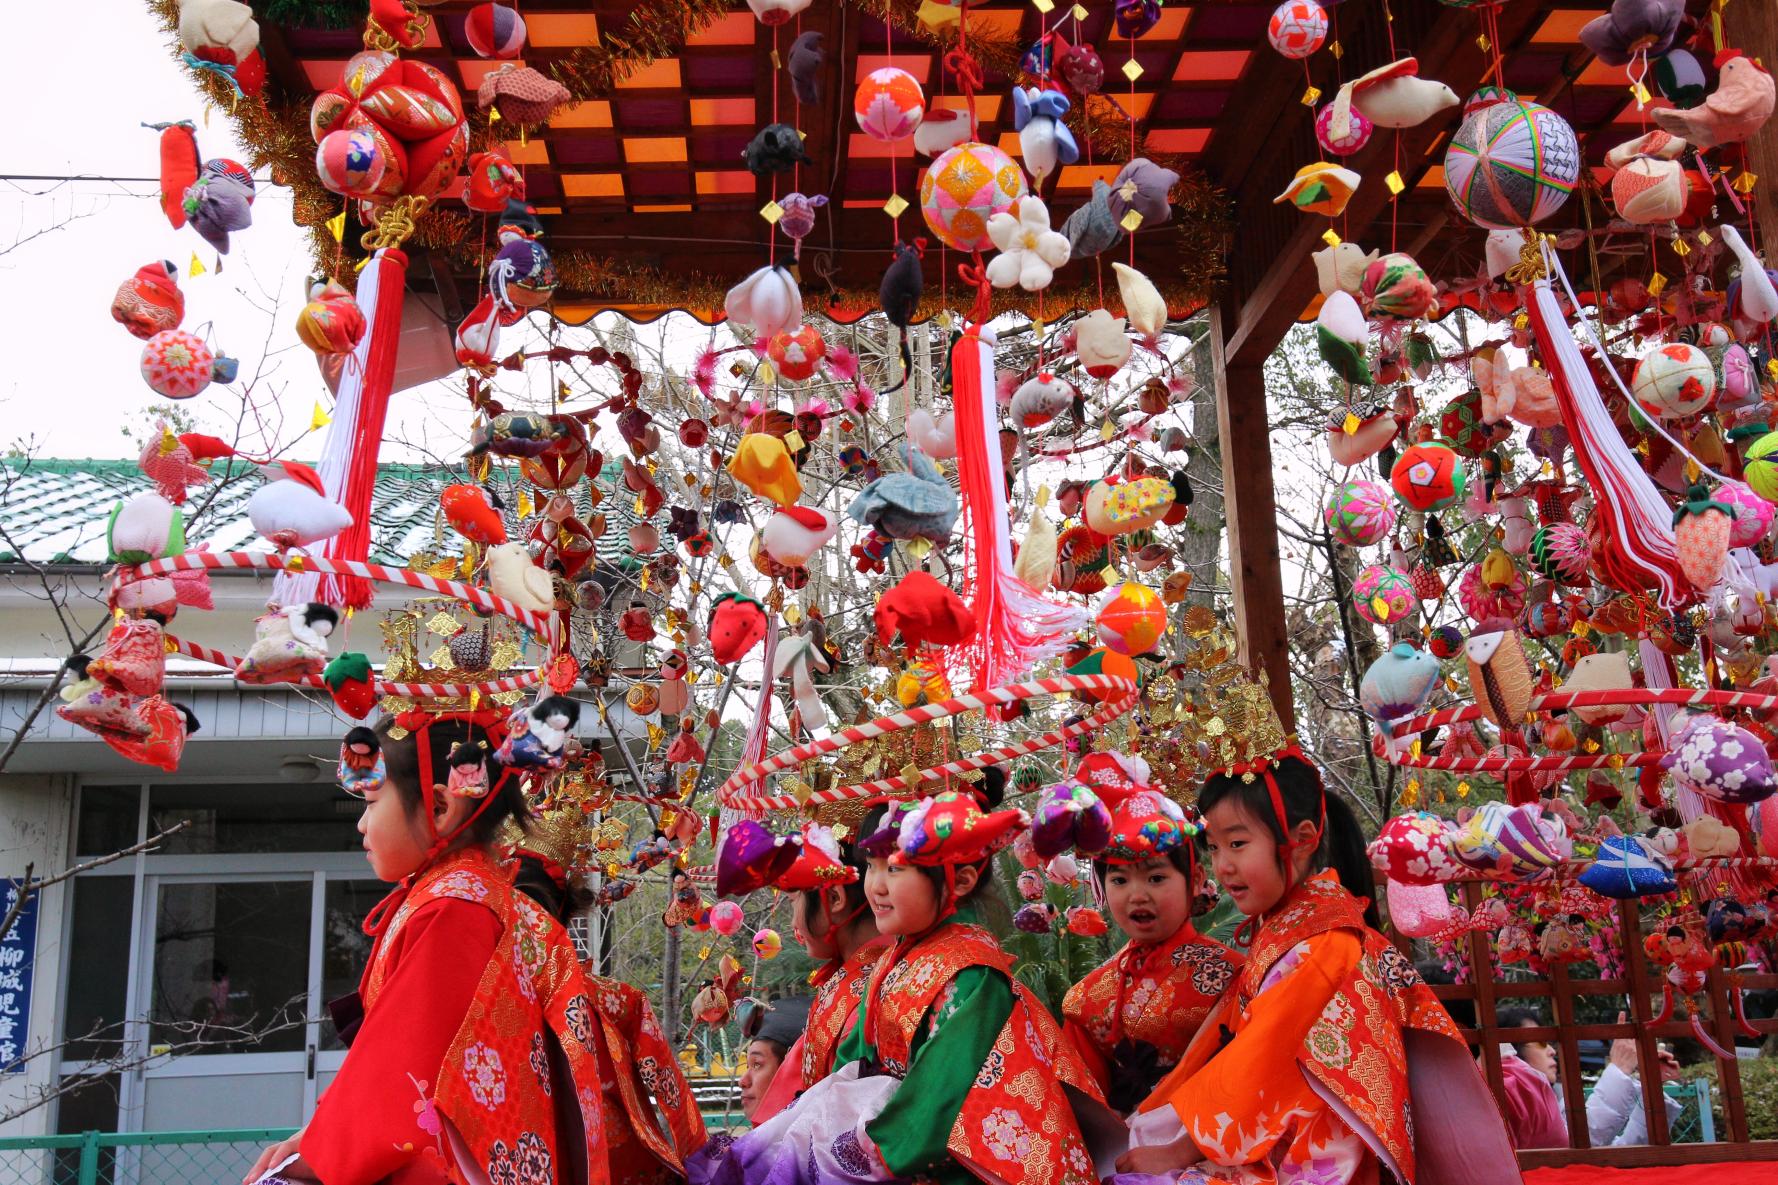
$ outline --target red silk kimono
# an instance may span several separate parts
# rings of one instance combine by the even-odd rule
[[[843,962],[831,965],[817,982],[802,1043],[801,1084],[805,1089],[833,1072],[835,1055],[843,1038],[853,1025],[872,971],[888,948],[889,940],[880,937],[862,946]]]
[[[1332,872],[1323,872],[1293,888],[1283,907],[1260,926],[1241,972],[1173,1071],[1141,1106],[1144,1113],[1170,1104],[1206,1161],[1201,1167],[1212,1179],[1251,1182],[1294,1180],[1370,1182],[1385,1166],[1407,1185],[1447,1181],[1504,1182],[1521,1179],[1498,1114],[1446,1011],[1407,960],[1383,935],[1365,926],[1362,903],[1345,890]]]
[[[512,886],[504,870],[486,849],[471,847],[450,853],[419,875],[378,937],[360,985],[365,1016],[337,1078],[324,1095],[301,1141],[301,1153],[325,1185],[451,1181],[457,1185],[547,1185],[582,1181],[608,1185],[594,1011],[571,941],[558,923]]]
[[[804,1091],[833,1072],[835,1056],[843,1038],[852,1029],[870,972],[887,948],[889,940],[879,937],[859,948],[845,962],[829,962],[819,969],[812,981],[816,988],[805,1029],[786,1053],[785,1059],[756,1105],[751,1121],[756,1128],[789,1106]]]
[[[876,964],[867,991],[869,1032],[865,1033],[886,1073],[904,1078],[922,1024],[961,971],[978,965],[1006,974],[1014,995],[1013,1007],[952,1126],[947,1143],[952,1156],[978,1178],[1031,1185],[1097,1185],[1092,1159],[1075,1119],[1065,1086],[1072,1087],[1096,1100],[1101,1098],[1097,1083],[1047,1011],[1010,975],[1013,960],[984,928],[954,921],[906,951],[895,950]]]
[[[1064,1000],[1065,1031],[1107,1095],[1113,1094],[1112,1068],[1120,1042],[1127,1040],[1148,1048],[1153,1058],[1143,1057],[1149,1075],[1135,1098],[1136,1102],[1177,1062],[1243,963],[1242,955],[1199,933],[1187,922],[1171,939],[1150,948],[1128,944],[1071,988]]]
[[[691,1091],[643,992],[627,983],[588,974],[600,1027],[598,1052],[603,1093],[606,1144],[611,1182],[624,1184],[673,1181],[682,1178],[684,1158],[707,1142],[706,1126]],[[667,1123],[664,1132],[651,1097]]]

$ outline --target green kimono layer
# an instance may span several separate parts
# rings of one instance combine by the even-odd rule
[[[865,1128],[888,1166],[899,1178],[923,1175],[944,1183],[966,1183],[975,1179],[952,1159],[946,1144],[965,1099],[1014,1007],[1014,993],[1006,976],[990,967],[975,966],[964,969],[955,978],[955,991],[931,1011],[914,1036],[908,1072],[886,1106]],[[836,1054],[836,1066],[862,1060],[875,1062],[876,1051],[861,1023],[847,1035]]]

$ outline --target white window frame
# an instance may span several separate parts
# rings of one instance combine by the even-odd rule
[[[338,1072],[347,1051],[319,1049],[326,1001],[321,999],[324,956],[326,891],[330,881],[375,881],[362,854],[353,852],[188,854],[162,855],[143,852],[81,874],[77,879],[130,878],[133,886],[124,1007],[123,1059],[139,1063],[118,1077],[118,1131],[139,1132],[146,1105],[146,1086],[148,1079],[296,1071],[305,1073],[302,1122],[313,1114],[322,1077]],[[153,949],[158,889],[163,884],[275,882],[312,884],[307,987],[311,1007],[301,1050],[267,1053],[210,1054],[144,1064],[148,1038],[146,1011],[152,986],[153,965],[146,953]],[[137,843],[148,837],[151,795],[156,786],[218,784],[278,788],[284,782],[244,782],[238,777],[213,776],[138,782],[101,778],[76,780],[68,839],[70,864],[76,862],[81,801],[87,788],[133,788],[137,789]],[[65,1005],[77,959],[72,947],[73,891],[64,896],[60,932],[63,951],[56,999],[59,1014]],[[52,1082],[99,1065],[82,1059],[64,1059],[59,1051],[53,1059]]]

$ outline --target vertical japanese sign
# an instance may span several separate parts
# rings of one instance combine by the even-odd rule
[[[25,1068],[21,1060],[28,1032],[37,921],[38,896],[33,893],[26,901],[11,929],[0,941],[0,1073],[21,1073]],[[21,891],[22,880],[8,878],[5,882],[4,903],[0,915],[10,912]]]

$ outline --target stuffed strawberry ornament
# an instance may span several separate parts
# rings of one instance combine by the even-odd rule
[[[763,605],[755,599],[740,593],[724,593],[715,600],[707,634],[715,661],[721,665],[730,665],[750,651],[766,635],[767,623]]]
[[[352,719],[363,720],[377,704],[377,698],[372,677],[371,665],[366,655],[359,652],[342,652],[328,663],[322,673],[322,679],[336,705]]]
[[[1720,581],[1726,563],[1731,534],[1738,511],[1724,502],[1714,500],[1705,486],[1699,484],[1690,486],[1686,501],[1675,510],[1673,521],[1675,541],[1681,568],[1686,578],[1699,593],[1706,593]]]

